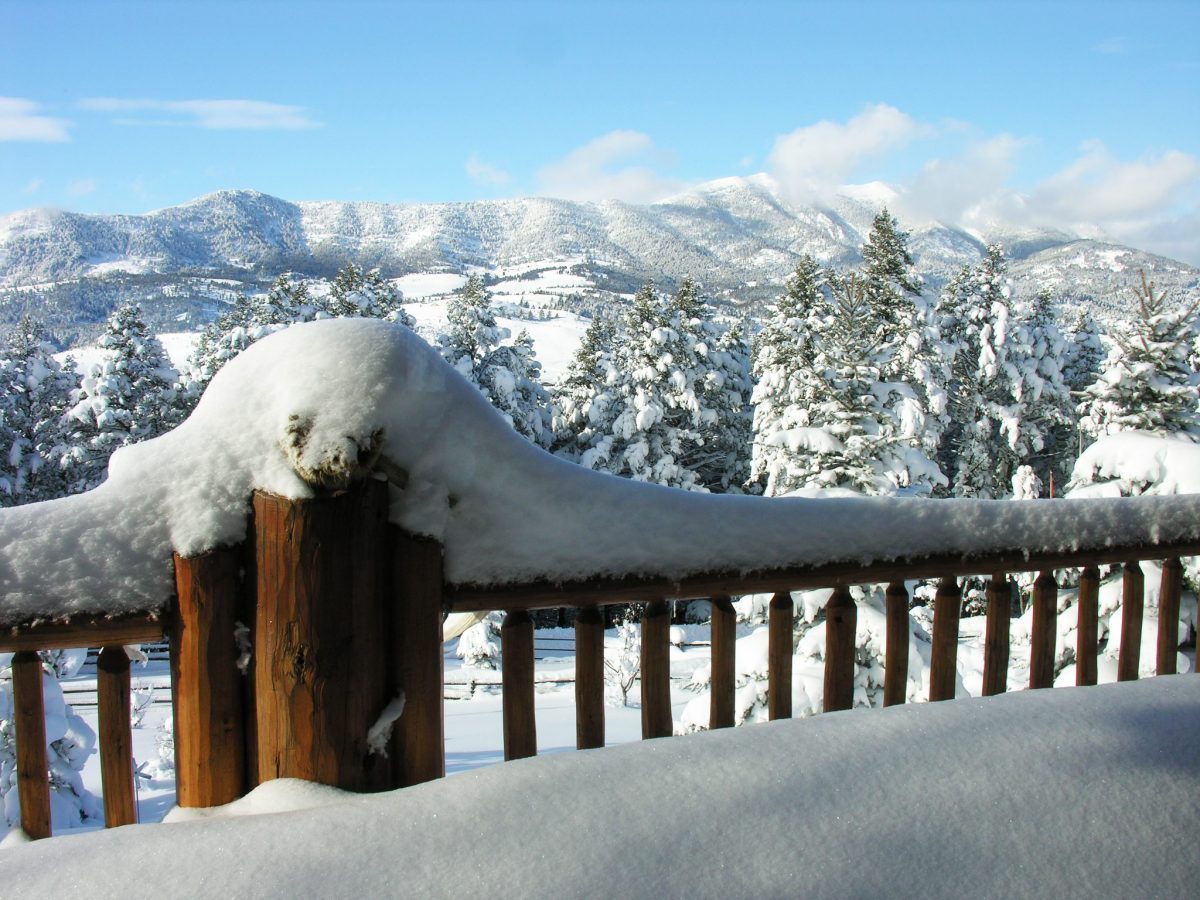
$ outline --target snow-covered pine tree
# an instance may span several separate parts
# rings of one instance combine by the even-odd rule
[[[1049,477],[1051,459],[1044,454],[1055,443],[1055,432],[1066,420],[1067,388],[1060,375],[1061,338],[1051,320],[1048,297],[1029,307],[1015,301],[1002,248],[993,244],[979,265],[966,268],[944,289],[939,305],[941,332],[952,355],[949,397],[950,420],[939,455],[943,470],[950,476],[950,492],[956,496],[1000,499],[1011,494],[1013,476],[1022,464],[1032,465],[1043,480]]]
[[[1200,377],[1191,362],[1195,342],[1200,339],[1197,329],[1198,300],[1183,308],[1168,308],[1166,291],[1157,292],[1142,271],[1140,287],[1134,290],[1139,304],[1136,318],[1115,330],[1111,337],[1112,345],[1100,377],[1085,390],[1085,398],[1078,408],[1081,430],[1093,439],[1126,430],[1139,430],[1200,440]]]
[[[815,336],[812,368],[815,375],[807,428],[789,434],[790,475],[800,486],[820,488],[847,488],[870,495],[894,493],[901,489],[929,492],[936,477],[936,468],[919,450],[902,442],[894,414],[897,384],[882,381],[881,371],[888,352],[880,337],[883,328],[867,296],[866,286],[857,274],[830,277],[830,294],[820,294],[811,330]]]
[[[444,358],[477,387],[523,437],[540,446],[549,447],[552,441],[552,418],[550,397],[540,380],[540,365],[535,358],[532,339],[524,332],[511,344],[502,344],[509,336],[508,330],[498,325],[491,307],[491,299],[478,274],[472,274],[464,286],[450,301],[447,308],[448,330],[438,338]]]
[[[98,342],[103,354],[100,362],[90,367],[73,397],[74,403],[66,416],[69,445],[61,461],[73,492],[88,490],[104,480],[109,457],[120,447],[165,433],[181,421],[186,415],[177,374],[168,360],[159,341],[149,331],[135,302],[125,302],[111,315]]]
[[[61,367],[53,357],[54,350],[42,325],[28,317],[22,317],[0,349],[0,507],[54,498],[65,494],[65,483],[58,463],[63,441],[62,416],[71,405],[71,392],[76,384],[73,361]]]
[[[322,299],[320,306],[322,311],[333,317],[357,317],[378,318],[397,322],[411,328],[415,325],[415,320],[405,312],[402,306],[403,299],[399,292],[382,278],[378,269],[373,269],[365,273],[351,262],[337,273],[328,293]]]
[[[945,390],[949,374],[932,306],[923,295],[923,281],[916,272],[913,258],[908,248],[908,234],[884,207],[876,216],[861,251],[863,262],[861,281],[867,299],[878,324],[882,351],[880,359],[882,381],[897,385],[893,398],[897,405],[893,416],[901,424],[900,439],[903,444],[920,450],[931,457],[936,454],[945,424],[947,398]]]
[[[608,392],[607,380],[612,367],[612,352],[617,334],[617,321],[601,309],[594,315],[564,376],[553,393],[554,453],[576,462],[596,436],[595,427],[604,425],[603,408],[612,400]]]
[[[709,319],[695,285],[686,279],[676,296],[665,301],[649,283],[638,292],[624,318],[610,358],[605,360],[604,388],[591,398],[587,414],[589,431],[578,435],[579,462],[586,466],[619,475],[692,490],[728,490],[744,467],[744,452],[733,448],[745,433],[749,389],[748,358],[743,345],[731,349],[718,326]]]
[[[806,430],[813,427],[810,415],[818,378],[813,366],[815,350],[812,332],[819,306],[824,302],[822,291],[827,282],[827,275],[811,256],[804,255],[787,281],[785,291],[754,341],[752,372],[754,379],[753,402],[752,453],[749,478],[768,496],[780,495],[806,485],[811,469],[805,461],[796,466],[794,458],[799,448],[807,445]]]

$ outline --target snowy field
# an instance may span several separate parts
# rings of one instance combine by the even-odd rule
[[[1200,832],[1200,679],[1184,675],[1090,689],[1025,692],[989,699],[854,712],[515,762],[395,792],[357,797],[291,780],[271,782],[217,814],[153,828],[137,826],[7,848],[0,858],[6,896],[41,898],[79,890],[93,897],[128,897],[133,877],[168,886],[172,896],[242,897],[333,896],[690,897],[843,896],[1195,896],[1195,836]],[[539,694],[540,727],[551,705]]]

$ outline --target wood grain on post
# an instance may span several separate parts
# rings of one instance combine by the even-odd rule
[[[957,677],[957,654],[962,595],[961,589],[955,577],[944,577],[939,583],[935,596],[934,626],[932,638],[929,701],[940,701],[953,699],[956,691]]]
[[[604,637],[603,616],[597,607],[586,607],[578,610],[575,623],[576,663],[575,686],[577,750],[603,747],[605,742],[604,679]]]
[[[444,666],[442,642],[443,548],[436,540],[414,537],[397,526],[388,525],[392,554],[392,591],[395,597],[393,646],[397,647],[393,666],[394,689],[405,697],[404,711],[395,728],[396,753],[393,777],[399,786],[409,786],[445,776],[444,699]]]
[[[1097,667],[1098,645],[1098,599],[1100,578],[1098,566],[1091,565],[1082,569],[1079,580],[1077,637],[1076,642],[1076,686],[1087,686],[1097,684],[1098,674]]]
[[[641,623],[641,661],[640,666],[641,688],[642,734],[643,739],[672,736],[673,732],[673,721],[670,696],[669,629],[669,612],[666,600],[655,600],[646,605]]]
[[[1042,571],[1035,580],[1032,595],[1032,618],[1029,685],[1031,689],[1049,688],[1053,686],[1055,653],[1057,636],[1057,603],[1058,585],[1052,571]]]
[[[1124,564],[1123,582],[1121,632],[1121,640],[1118,663],[1118,681],[1130,681],[1138,679],[1139,673],[1144,603],[1144,575],[1140,565],[1135,559]]]
[[[1170,558],[1163,562],[1160,585],[1156,672],[1157,675],[1177,674],[1177,663],[1179,624],[1179,612],[1182,582],[1182,566],[1179,558]]]
[[[909,609],[909,595],[903,580],[889,583],[885,593],[886,607],[886,621],[884,706],[905,704],[907,694],[910,642]]]
[[[824,665],[824,699],[823,710],[827,712],[850,709],[854,703],[855,636],[857,619],[856,605],[847,587],[839,586],[832,594],[826,606],[826,651]]]
[[[508,611],[501,628],[502,655],[504,756],[506,760],[510,760],[535,756],[537,752],[535,709],[533,623],[527,611]]]
[[[384,602],[388,494],[386,483],[367,479],[342,492],[298,501],[259,492],[254,497],[257,598],[254,638],[258,782],[290,776],[360,792],[393,787],[392,767],[384,756],[368,751],[367,734],[393,697],[389,681],[390,604]]]
[[[793,622],[794,618],[794,604],[790,592],[778,592],[773,595],[769,605],[768,662],[768,715],[770,720],[790,718],[792,713]]]
[[[735,684],[735,613],[730,596],[714,596],[711,600],[711,640],[712,644],[709,729],[733,727],[735,715],[734,706]]]
[[[168,624],[171,669],[177,801],[181,807],[207,807],[226,804],[247,793],[243,696],[247,678],[237,667],[240,653],[235,634],[239,614],[240,570],[242,555],[240,548],[221,548],[192,558],[174,557],[177,602]]]
[[[1006,692],[1010,647],[1010,631],[1012,596],[1011,585],[1004,572],[993,573],[987,587],[987,600],[984,667],[983,672],[982,692],[985,697]]]
[[[15,751],[17,783],[21,814],[21,827],[30,839],[39,839],[51,837],[51,813],[44,703],[42,664],[36,651],[20,651],[13,654],[11,663],[16,745]]]
[[[136,823],[138,819],[135,788],[133,780],[133,763],[130,706],[130,661],[122,645],[103,647],[97,660],[98,744],[99,742],[105,825],[109,828]]]

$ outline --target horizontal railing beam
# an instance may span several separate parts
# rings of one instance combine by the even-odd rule
[[[165,628],[163,618],[145,613],[107,618],[102,616],[75,616],[68,622],[45,622],[0,628],[0,652],[12,652],[114,646],[159,642],[164,639]]]
[[[989,574],[996,571],[1015,573],[1122,563],[1132,560],[1153,560],[1200,555],[1200,540],[1179,543],[1129,546],[1125,545],[1069,551],[1031,552],[1013,550],[977,556],[943,555],[914,559],[871,562],[844,561],[820,565],[742,573],[734,572],[702,574],[681,579],[616,577],[559,583],[544,582],[501,586],[448,585],[445,594],[448,611],[457,612],[599,606],[661,599],[686,600],[722,595],[739,595],[819,588],[847,584],[888,583],[896,581]]]

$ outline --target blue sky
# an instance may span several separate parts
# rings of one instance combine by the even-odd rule
[[[453,2],[437,3],[0,1],[0,212],[42,205],[87,212],[144,212],[226,188],[252,188],[289,199],[444,201],[532,195],[652,201],[704,180],[768,171],[789,196],[818,195],[844,183],[884,180],[901,188],[903,215],[963,222],[1052,225],[1098,232],[1200,264],[1200,2],[828,2]]]

